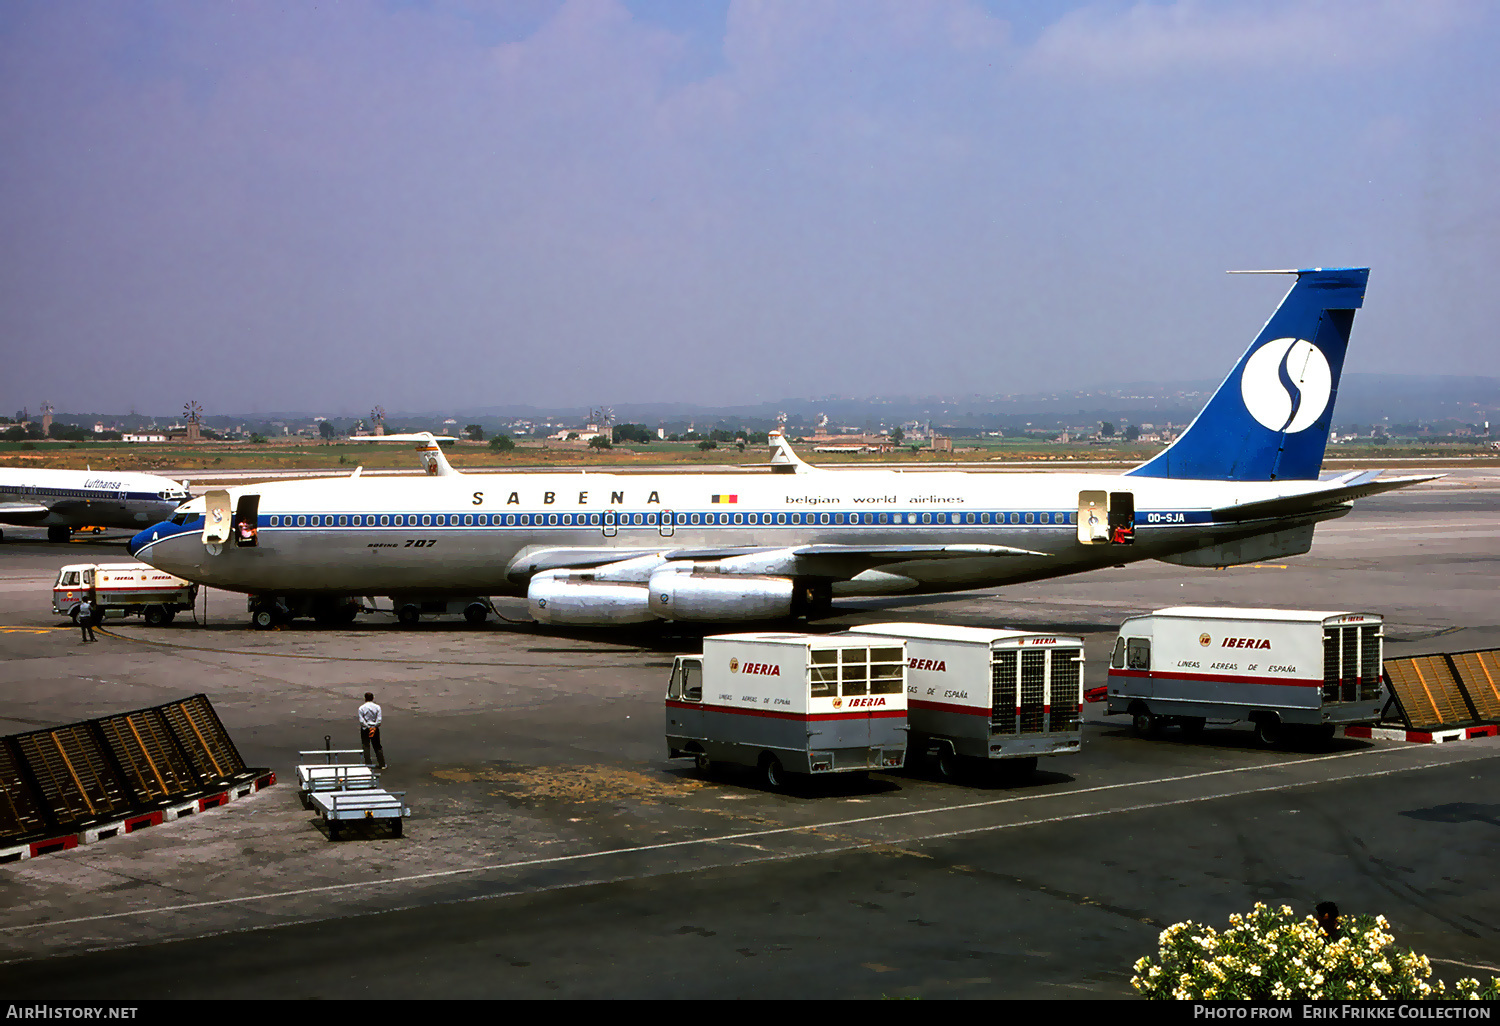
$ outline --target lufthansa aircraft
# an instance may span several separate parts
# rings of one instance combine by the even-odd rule
[[[30,469],[0,469],[0,524],[47,527],[49,541],[68,542],[72,529],[87,526],[115,527],[136,529],[167,517],[191,496],[184,485],[161,476],[139,473]]]
[[[1368,268],[1290,270],[1297,280],[1253,343],[1190,427],[1167,449],[1127,474],[820,471],[804,464],[774,435],[773,473],[619,475],[586,473],[464,474],[451,470],[434,441],[422,445],[429,476],[418,479],[292,481],[213,491],[132,539],[130,552],[156,567],[203,584],[248,593],[253,622],[263,627],[302,614],[330,623],[353,619],[358,596],[389,596],[403,623],[415,622],[425,610],[466,610],[472,619],[484,619],[487,595],[526,595],[534,618],[555,625],[604,625],[669,620],[724,622],[823,614],[834,597],[942,592],[1037,580],[1145,559],[1202,567],[1231,565],[1308,552],[1316,523],[1348,514],[1355,499],[1431,478],[1378,479],[1378,471],[1318,479],[1354,313],[1362,305]]]

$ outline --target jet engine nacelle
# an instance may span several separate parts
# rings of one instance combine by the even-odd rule
[[[654,615],[663,619],[683,621],[735,621],[780,619],[791,615],[796,587],[791,578],[740,574],[693,573],[675,570],[660,570],[652,575],[649,582],[649,608]]]
[[[597,581],[592,575],[560,570],[543,572],[533,577],[528,588],[528,605],[531,616],[541,623],[572,626],[633,624],[654,621],[657,617],[650,607],[647,588],[644,584]]]

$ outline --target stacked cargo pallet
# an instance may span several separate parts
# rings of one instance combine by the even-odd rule
[[[180,701],[102,718],[0,738],[0,862],[22,859],[108,838],[213,808],[274,783],[274,774],[265,769],[248,769],[206,696],[200,694]]]

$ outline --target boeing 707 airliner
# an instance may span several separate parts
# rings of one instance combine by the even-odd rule
[[[247,593],[253,623],[265,627],[302,614],[335,624],[353,618],[361,596],[388,596],[404,622],[415,622],[425,610],[462,608],[482,620],[489,595],[525,595],[536,620],[559,625],[629,624],[664,620],[727,622],[824,615],[835,597],[958,591],[1049,578],[1151,558],[1187,566],[1227,566],[1307,552],[1317,523],[1345,515],[1357,498],[1431,479],[1360,472],[1318,480],[1354,314],[1363,302],[1368,268],[1299,269],[1280,305],[1190,427],[1156,457],[1122,475],[1075,473],[993,473],[818,470],[800,461],[785,440],[773,435],[773,473],[619,475],[586,473],[463,474],[452,470],[434,441],[421,446],[430,474],[420,480],[348,478],[269,483],[210,492],[132,539],[130,551],[155,567],[202,584]]]

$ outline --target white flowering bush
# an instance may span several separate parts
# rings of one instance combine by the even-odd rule
[[[1292,999],[1367,1000],[1447,998],[1493,1000],[1500,995],[1500,977],[1482,989],[1477,979],[1460,979],[1450,992],[1442,981],[1430,985],[1431,968],[1428,957],[1397,949],[1385,917],[1351,916],[1341,919],[1337,939],[1329,940],[1312,916],[1298,918],[1288,905],[1275,910],[1261,902],[1247,915],[1231,914],[1229,928],[1222,933],[1191,921],[1176,923],[1160,933],[1157,958],[1143,957],[1134,964],[1133,987],[1146,998],[1168,1000],[1288,1000]]]

